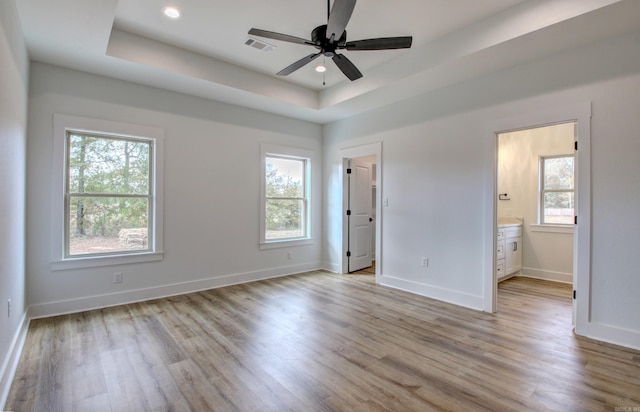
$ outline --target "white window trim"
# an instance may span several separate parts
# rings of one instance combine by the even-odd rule
[[[50,265],[51,270],[62,270],[157,261],[163,259],[163,159],[164,129],[155,127],[59,114],[54,114],[53,123],[53,135],[52,206],[51,258]],[[65,258],[64,253],[64,227],[65,154],[66,136],[68,129],[78,132],[95,133],[116,136],[150,139],[154,140],[154,158],[152,163],[155,170],[151,172],[154,197],[153,220],[153,239],[149,240],[151,251],[144,251],[137,253],[117,254],[101,256],[76,256]]]
[[[312,176],[311,172],[315,159],[315,152],[311,150],[268,144],[260,144],[260,163],[261,167],[260,176],[260,224],[259,245],[260,249],[270,249],[312,244],[314,243],[311,223],[314,212],[312,205],[311,193],[312,187]],[[306,238],[274,240],[266,240],[265,236],[266,230],[266,204],[265,200],[266,196],[265,177],[266,166],[265,159],[268,156],[289,156],[293,158],[307,159],[306,170],[306,176],[305,195],[307,199]]]
[[[574,157],[574,171],[575,169],[575,162],[576,156],[572,153],[568,154],[540,155],[538,162],[539,175],[538,180],[538,212],[537,216],[538,224],[531,224],[532,231],[538,232],[559,233],[573,233],[573,224],[571,223],[566,224],[558,223],[542,223],[544,210],[544,193],[549,192],[543,190],[544,174],[544,169],[543,164],[545,159],[561,158],[566,157]],[[564,190],[564,192],[573,192],[575,197],[576,190],[575,185],[575,172],[574,174],[574,186],[572,190]],[[575,211],[575,204],[574,206],[574,213]]]

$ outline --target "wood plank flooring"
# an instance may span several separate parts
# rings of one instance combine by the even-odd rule
[[[571,330],[571,287],[519,277],[500,283],[498,314],[481,313],[376,285],[373,276],[315,272],[299,275],[82,313],[32,321],[25,346],[5,409],[16,411],[416,411],[443,410],[467,411],[490,410],[614,411],[616,407],[640,408],[640,352],[576,337]]]

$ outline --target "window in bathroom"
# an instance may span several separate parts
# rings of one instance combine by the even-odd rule
[[[567,155],[541,156],[539,169],[540,173],[539,197],[540,201],[539,210],[539,223],[551,225],[572,225],[574,222],[575,193],[574,184],[575,159],[573,154]]]

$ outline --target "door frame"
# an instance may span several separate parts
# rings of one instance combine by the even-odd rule
[[[498,171],[498,134],[575,121],[576,125],[576,139],[578,146],[575,169],[576,216],[578,216],[578,224],[574,226],[573,286],[576,293],[573,313],[575,332],[582,335],[587,334],[590,321],[591,293],[591,184],[590,180],[591,114],[591,102],[586,102],[574,105],[551,108],[547,110],[528,113],[513,117],[495,121],[488,125],[486,134],[490,136],[486,148],[487,152],[485,158],[491,160],[486,169],[486,185],[490,189],[485,200],[485,221],[488,225],[485,231],[485,255],[484,290],[484,311],[494,313],[497,309],[497,281],[495,271],[496,262],[497,210],[498,189],[497,185]]]
[[[348,262],[347,253],[349,245],[348,242],[348,220],[346,217],[346,211],[348,207],[348,177],[346,172],[348,160],[352,158],[371,156],[375,156],[376,172],[376,194],[375,198],[376,206],[375,238],[376,238],[375,254],[376,258],[375,271],[375,279],[376,283],[380,283],[382,272],[382,230],[383,210],[380,208],[382,195],[382,142],[377,142],[358,146],[341,149],[339,155],[341,159],[340,166],[340,172],[342,188],[342,207],[340,215],[342,220],[342,253],[341,274],[348,274]]]

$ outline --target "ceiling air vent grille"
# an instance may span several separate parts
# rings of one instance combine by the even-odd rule
[[[261,51],[265,53],[269,53],[275,49],[275,46],[269,44],[257,39],[248,36],[244,44],[250,47],[252,47]]]

